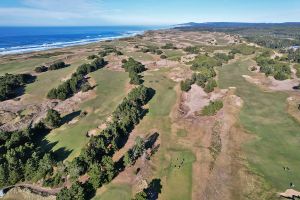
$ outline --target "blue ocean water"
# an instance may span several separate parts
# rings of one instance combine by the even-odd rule
[[[112,26],[110,27],[0,27],[0,55],[21,53],[44,50],[48,49],[65,47],[70,46],[92,43],[93,42],[123,37],[130,36],[142,33],[147,30],[159,29],[160,27],[134,26]]]

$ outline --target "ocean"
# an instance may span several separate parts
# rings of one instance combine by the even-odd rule
[[[113,26],[107,27],[101,27],[0,27],[0,55],[13,54],[45,50],[49,49],[66,47],[70,46],[86,44],[94,42],[118,38],[131,36],[142,33],[147,30],[152,30],[161,28],[163,27],[135,26]]]

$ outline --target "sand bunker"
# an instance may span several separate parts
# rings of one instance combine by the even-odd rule
[[[214,101],[215,100],[220,99],[225,96],[227,90],[222,90],[218,92],[213,92],[209,94],[208,94],[204,91],[202,87],[199,86],[194,84],[189,92],[183,94],[182,99],[183,97],[183,105],[186,110],[188,110],[186,114],[186,116],[192,115],[196,112],[199,111],[204,107],[208,105],[210,101]]]
[[[283,193],[279,193],[280,196],[286,198],[290,199],[299,198],[300,196],[300,192],[297,191],[292,189],[288,189]]]

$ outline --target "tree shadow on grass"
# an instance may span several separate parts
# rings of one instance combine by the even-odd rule
[[[74,118],[78,117],[81,113],[80,109],[79,111],[77,111],[70,113],[66,115],[62,118],[62,122],[61,123],[62,125],[68,123],[74,119]]]
[[[56,161],[62,161],[66,159],[72,152],[72,150],[67,150],[67,149],[63,147],[56,150],[54,152],[53,151],[53,149],[58,143],[58,141],[54,142],[51,142],[45,138],[50,132],[52,130],[45,127],[39,127],[41,128],[37,128],[33,129],[34,131],[35,136],[33,137],[33,141],[35,145],[39,146],[44,153],[52,152],[54,155],[56,157],[54,157]]]

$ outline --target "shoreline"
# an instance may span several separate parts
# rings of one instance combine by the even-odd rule
[[[56,50],[73,47],[88,45],[90,44],[102,42],[113,40],[118,40],[118,39],[134,37],[138,35],[142,35],[146,32],[149,31],[153,31],[151,30],[146,30],[144,31],[137,31],[134,33],[117,36],[107,37],[95,39],[91,39],[90,41],[76,40],[68,42],[57,42],[50,44],[44,45],[46,44],[40,45],[31,45],[33,49],[27,49],[29,50],[24,49],[23,52],[21,49],[17,50],[13,50],[0,52],[0,58],[2,58],[8,56],[23,55],[33,53],[43,52],[52,50]],[[60,47],[58,43],[62,43]],[[83,41],[81,42],[78,41]]]

